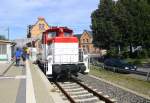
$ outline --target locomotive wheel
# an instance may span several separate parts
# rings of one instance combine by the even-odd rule
[[[52,76],[54,80],[57,79],[57,75],[55,74],[52,75]]]

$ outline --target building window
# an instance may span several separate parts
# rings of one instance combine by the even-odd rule
[[[89,42],[87,38],[86,40],[87,44]]]
[[[86,45],[86,51],[89,52],[89,47],[90,46]]]
[[[39,24],[39,29],[41,30],[45,30],[45,25],[43,24]]]
[[[83,43],[85,43],[85,39],[83,39]]]
[[[5,44],[0,44],[0,55],[6,54],[7,52],[7,45]]]
[[[83,48],[85,48],[85,45],[83,45]]]

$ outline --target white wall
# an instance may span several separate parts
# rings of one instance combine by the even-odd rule
[[[11,60],[12,54],[11,51],[12,53],[11,49],[12,50],[11,48],[11,44],[7,44],[7,54],[8,62],[12,61]]]

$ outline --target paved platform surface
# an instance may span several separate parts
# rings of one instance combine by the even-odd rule
[[[13,65],[12,67],[8,69],[9,65],[10,65],[10,63],[8,64],[1,64],[0,68],[2,72],[0,73],[4,74],[0,76],[0,103],[17,103],[15,102],[19,103],[20,102],[16,102],[18,101],[18,96],[21,100],[22,99],[20,103],[27,103],[26,102],[25,93],[25,85],[22,85],[24,84],[22,82],[26,83],[25,82],[25,68],[21,66],[19,67],[17,67]],[[21,90],[21,87],[24,86],[24,88],[24,89]],[[20,98],[20,96],[24,97],[25,98]],[[7,72],[3,73],[3,72],[7,70]],[[21,94],[19,93],[22,92]]]
[[[10,63],[0,63],[0,75],[3,75],[4,74],[6,70],[12,62]]]
[[[0,69],[0,103],[61,103],[60,100],[55,100],[55,97],[59,98],[57,93],[57,96],[56,93],[52,93],[51,90],[54,88],[49,84],[45,84],[46,78],[42,73],[42,75],[40,74],[41,72],[36,65],[33,64],[27,61],[26,64],[26,66],[15,66],[14,63],[12,67],[8,69],[9,65],[11,65],[11,63],[5,64],[7,63],[3,64],[1,62]],[[3,72],[7,70],[7,72]],[[51,95],[54,94],[55,96]],[[56,101],[58,102],[55,102]]]

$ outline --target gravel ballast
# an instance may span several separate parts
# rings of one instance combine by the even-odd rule
[[[114,86],[110,84],[95,78],[91,77],[88,75],[79,75],[79,78],[89,85],[90,86],[91,86],[96,89],[100,92],[101,92],[105,95],[107,95],[111,97],[111,98],[115,98],[117,101],[117,103],[150,103],[150,100],[137,95],[132,93],[120,88]]]

